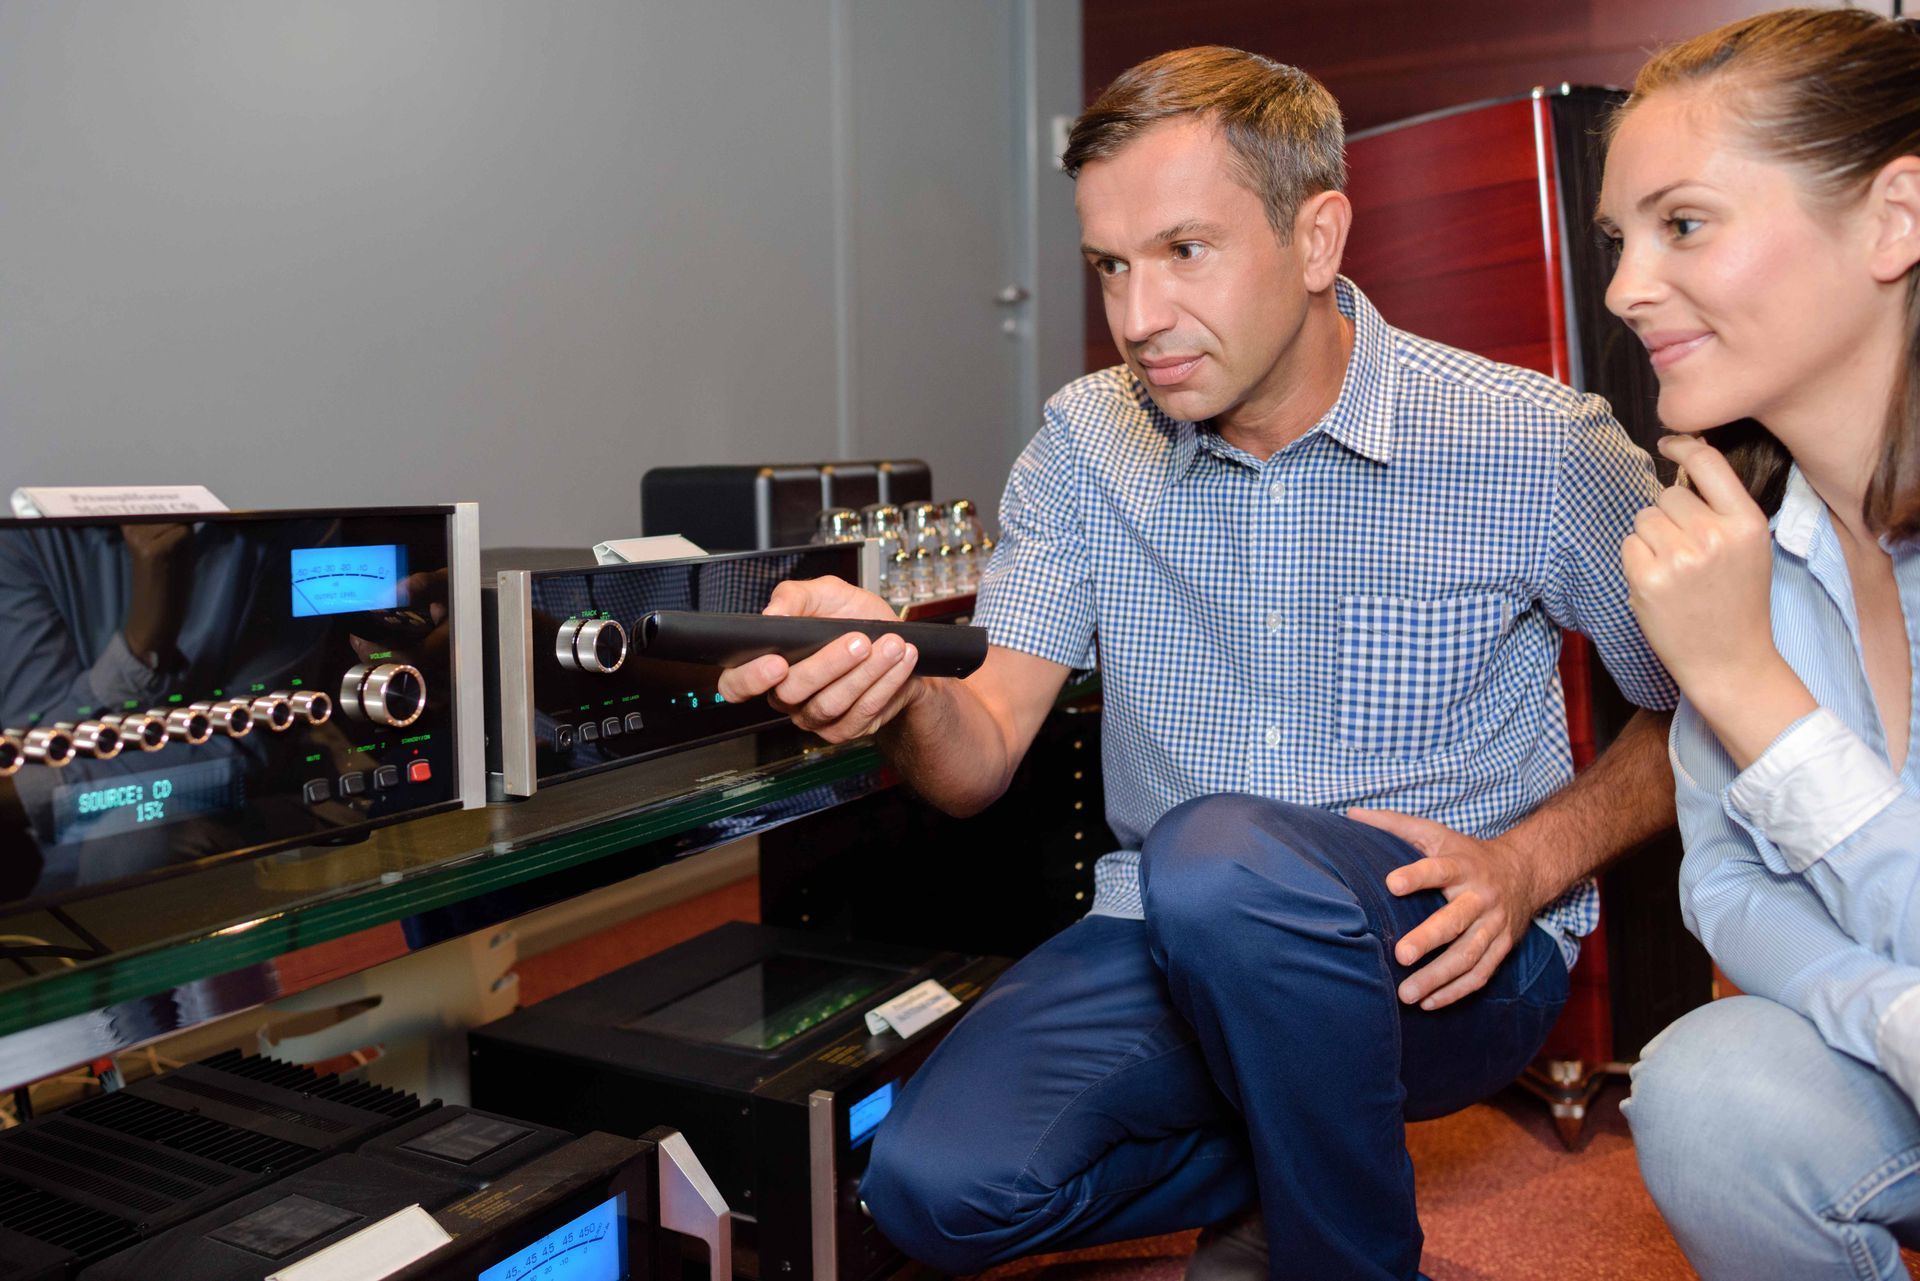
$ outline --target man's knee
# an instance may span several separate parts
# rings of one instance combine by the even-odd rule
[[[1169,812],[1152,828],[1142,850],[1142,891],[1150,930],[1163,946],[1186,940],[1205,940],[1211,952],[1243,938],[1266,953],[1279,942],[1271,925],[1283,921],[1310,935],[1316,923],[1330,930],[1351,926],[1359,911],[1352,895],[1316,851],[1329,823],[1342,821],[1324,811],[1242,794],[1216,794],[1189,801]]]

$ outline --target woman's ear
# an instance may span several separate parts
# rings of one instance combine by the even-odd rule
[[[1890,162],[1879,171],[1869,189],[1868,198],[1874,221],[1874,237],[1871,245],[1870,266],[1877,280],[1887,284],[1902,279],[1920,262],[1920,156],[1904,155]]]

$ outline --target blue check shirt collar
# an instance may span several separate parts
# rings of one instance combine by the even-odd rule
[[[1393,332],[1375,308],[1351,282],[1341,276],[1334,287],[1339,312],[1354,324],[1353,346],[1338,398],[1325,415],[1302,439],[1323,434],[1358,455],[1384,465],[1392,461],[1397,370],[1393,357]],[[1223,461],[1259,470],[1265,462],[1229,444],[1208,424],[1177,421],[1166,416],[1148,398],[1145,407],[1173,435],[1176,443],[1169,460],[1171,475],[1177,480],[1188,478],[1203,452]]]

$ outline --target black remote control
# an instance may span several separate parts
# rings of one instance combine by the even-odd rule
[[[949,624],[658,610],[643,617],[638,627],[638,647],[644,657],[730,668],[767,654],[779,654],[790,662],[801,661],[838,638],[857,631],[873,638],[893,633],[918,648],[915,676],[965,677],[984,662],[988,645],[985,629]]]

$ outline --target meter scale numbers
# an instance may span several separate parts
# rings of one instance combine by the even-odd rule
[[[373,545],[369,546],[296,549],[291,552],[292,612],[298,617],[393,609],[399,604],[398,595],[400,547],[394,545]]]

